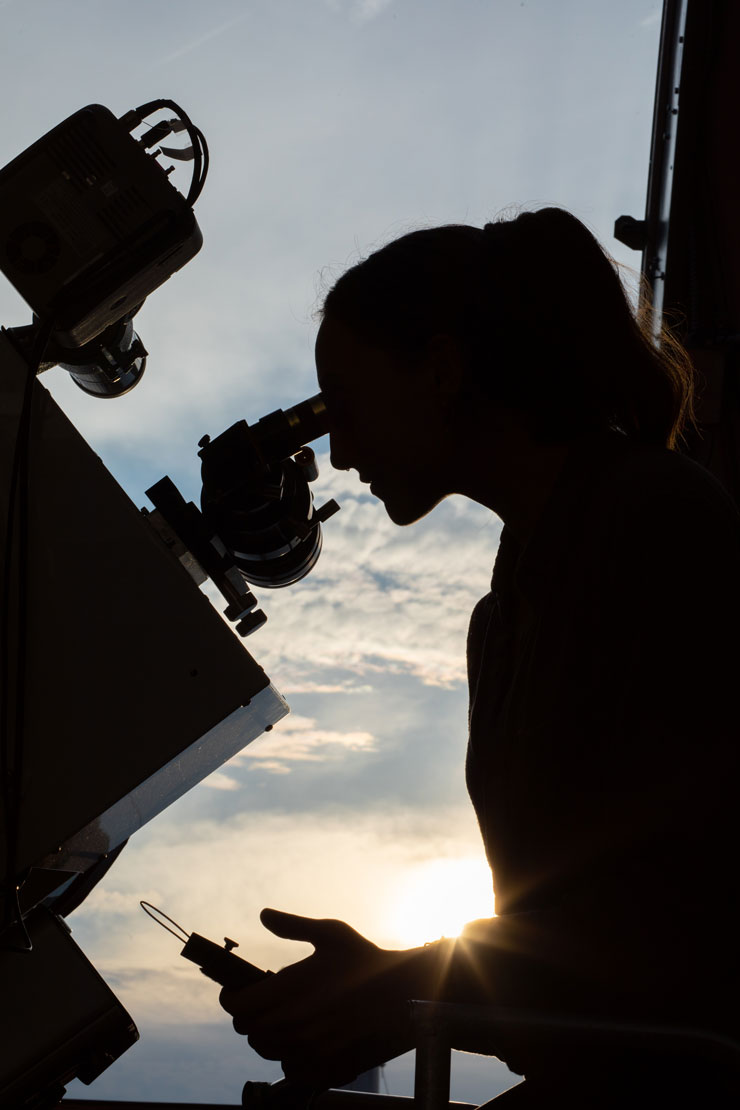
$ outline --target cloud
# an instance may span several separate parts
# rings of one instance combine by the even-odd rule
[[[132,905],[130,895],[104,885],[96,887],[96,912],[101,915],[122,914],[129,915],[132,910]],[[138,897],[138,901],[145,901],[151,904],[159,897],[159,891],[154,889],[140,889]]]
[[[245,1080],[274,1082],[283,1076],[279,1064],[259,1058],[244,1038],[236,1035],[223,1014],[220,1023],[196,1023],[187,1027],[174,1021],[138,1021],[142,1040],[95,1081],[94,1099],[151,1104],[160,1103],[165,1092],[169,1104],[238,1105]],[[453,1051],[450,1098],[476,1106],[512,1086],[513,1077],[504,1064],[492,1057],[474,1056]],[[414,1053],[407,1053],[385,1065],[382,1072],[383,1088],[390,1093],[403,1096],[414,1095]],[[68,1088],[67,1098],[83,1100],[91,1097],[89,1088],[75,1081]]]
[[[348,9],[352,20],[357,23],[364,23],[376,18],[392,4],[393,0],[326,0],[327,6],[331,9],[337,11]]]
[[[359,22],[365,22],[373,19],[378,16],[391,5],[392,0],[356,0],[354,7],[354,12],[356,17]]]
[[[142,897],[176,920],[187,932],[194,931],[219,942],[226,934],[240,942],[239,954],[257,965],[274,969],[309,953],[310,946],[277,939],[259,924],[258,911],[267,904],[309,916],[329,916],[347,920],[378,943],[396,947],[404,938],[395,932],[398,901],[405,889],[404,876],[435,860],[482,857],[480,839],[472,812],[465,806],[447,807],[428,814],[381,807],[372,812],[304,814],[243,813],[226,821],[179,821],[174,807],[131,841],[113,868],[70,918],[74,937],[137,1021],[224,1022],[217,1000],[218,989],[181,958],[177,940],[147,917],[138,905]],[[429,921],[429,940],[435,935],[436,921]]]
[[[230,760],[231,765],[244,761],[258,765],[261,769],[275,773],[283,773],[289,770],[292,762],[316,762],[337,759],[345,752],[370,751],[375,750],[375,740],[372,734],[366,731],[344,732],[316,727],[316,720],[296,715],[292,715],[279,722],[271,732],[262,735]],[[205,782],[210,785],[210,779]]]
[[[69,920],[75,939],[137,1023],[143,1039],[96,1083],[97,1098],[150,1100],[160,1098],[233,1102],[244,1079],[273,1080],[279,1077],[279,1065],[259,1060],[243,1038],[237,1037],[218,1002],[219,988],[179,955],[180,943],[143,914],[137,903],[141,897],[155,904],[186,928],[220,943],[225,934],[239,941],[237,954],[264,968],[276,969],[309,953],[311,947],[275,938],[259,925],[258,910],[266,904],[312,916],[335,916],[349,921],[376,942],[391,947],[403,946],[406,921],[398,919],[409,893],[409,882],[439,862],[442,875],[458,860],[466,867],[472,856],[483,862],[479,835],[469,807],[451,807],[422,815],[397,808],[342,815],[250,814],[225,822],[184,821],[174,808],[134,837],[113,868]],[[411,1094],[410,1058],[390,1066],[387,1083],[393,1092]],[[476,1103],[507,1085],[505,1071],[500,1086],[491,1085],[490,1074],[480,1081],[475,1099],[457,1078],[454,1093]],[[89,1097],[87,1090],[73,1084],[69,1097]],[[491,884],[481,867],[481,898]],[[430,919],[429,940],[444,931]]]
[[[297,585],[273,592],[256,590],[269,622],[247,643],[281,690],[318,690],[328,684],[350,689],[372,684],[380,674],[405,674],[429,685],[451,688],[465,682],[465,641],[469,617],[476,600],[487,591],[502,524],[491,512],[462,499],[448,499],[424,520],[409,528],[398,528],[389,520],[382,505],[370,496],[354,474],[332,471],[326,457],[319,458],[321,476],[314,489],[318,503],[335,496],[342,510],[324,526],[324,550],[314,570]]]
[[[240,789],[240,784],[237,780],[230,777],[222,771],[216,771],[209,775],[204,781],[204,785],[211,789],[231,791]]]
[[[373,685],[353,683],[349,681],[330,683],[303,683],[296,681],[291,684],[282,688],[282,692],[287,696],[294,694],[308,693],[319,694],[337,694],[360,695],[372,693]]]
[[[264,772],[272,774],[288,774],[292,768],[284,761],[282,761],[266,758],[259,762],[258,767]]]
[[[183,820],[172,810],[153,821],[149,832],[136,835],[110,871],[70,919],[75,937],[98,967],[126,969],[191,971],[173,938],[144,914],[138,903],[142,898],[174,918],[186,929],[217,940],[225,934],[241,941],[244,956],[268,967],[285,958],[293,947],[267,933],[258,920],[261,907],[271,905],[308,915],[346,918],[381,944],[393,941],[389,903],[403,886],[403,873],[435,860],[483,855],[473,810],[464,805],[441,807],[433,813],[415,813],[399,806],[380,806],[362,813],[252,814],[248,811],[224,820]],[[141,982],[140,989],[155,1006],[156,994]]]

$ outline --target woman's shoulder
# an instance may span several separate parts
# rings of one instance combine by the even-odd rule
[[[676,598],[691,590],[694,595],[725,597],[735,613],[739,610],[740,512],[729,493],[712,473],[698,463],[676,451],[626,441],[618,445],[604,466],[593,469],[591,504],[582,511],[581,526],[584,560],[595,578],[609,577],[639,598],[651,593],[664,593]]]
[[[740,535],[740,513],[733,499],[717,478],[702,465],[676,450],[638,443],[619,435],[611,440],[601,467],[592,468],[593,488],[592,510],[598,511],[598,506],[618,525],[624,526],[632,522],[651,526],[650,531],[675,523],[699,527],[718,526]]]

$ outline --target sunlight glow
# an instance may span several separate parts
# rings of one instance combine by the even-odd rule
[[[484,860],[478,857],[444,858],[425,862],[404,873],[387,918],[387,928],[401,946],[416,946],[443,936],[450,937],[458,936],[468,921],[494,916],[494,903],[490,870]]]

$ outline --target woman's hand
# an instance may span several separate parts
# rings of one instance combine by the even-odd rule
[[[431,997],[435,987],[438,959],[433,946],[403,952],[381,949],[340,920],[312,919],[268,909],[261,913],[261,922],[277,936],[313,943],[315,953],[256,984],[240,989],[223,988],[220,998],[222,1006],[233,1016],[235,1031],[247,1035],[251,1046],[264,1058],[280,1060],[287,1078],[318,1088],[343,1085],[361,1073],[413,1047],[407,1000],[413,997]]]

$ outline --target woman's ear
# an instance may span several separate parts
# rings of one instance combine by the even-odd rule
[[[444,397],[451,398],[459,395],[462,390],[465,376],[463,355],[458,342],[450,333],[437,333],[428,342],[426,352],[432,381],[439,394]]]

